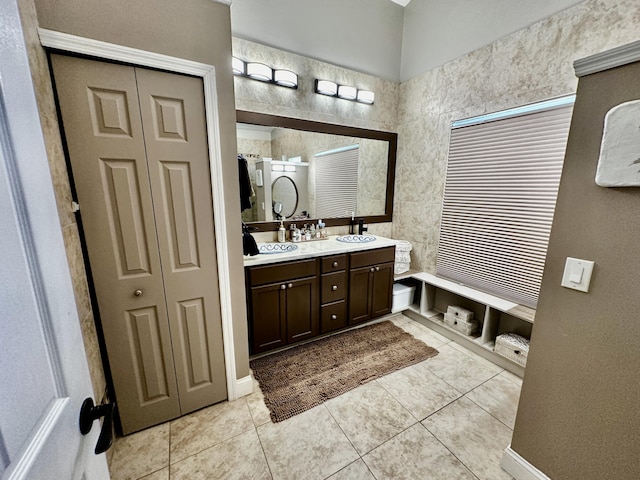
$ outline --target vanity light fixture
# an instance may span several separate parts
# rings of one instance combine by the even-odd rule
[[[236,57],[232,57],[232,64],[233,74],[236,75],[244,75],[245,73],[245,62],[240,59]]]
[[[268,66],[264,64],[255,62],[251,62],[246,64],[246,72],[247,76],[257,80],[269,82],[273,81],[273,73],[272,69]]]
[[[294,89],[298,89],[298,78],[297,74],[291,71],[282,69],[273,69],[267,65],[257,62],[246,62],[236,57],[232,57],[232,61],[233,75],[240,76]]]
[[[331,96],[336,96],[338,91],[338,86],[336,83],[329,81],[316,79],[315,84],[315,92],[319,94]]]
[[[373,104],[374,103],[375,95],[373,91],[359,90],[358,91],[356,100],[361,103],[369,104]]]
[[[338,97],[349,100],[355,100],[357,96],[357,89],[354,87],[346,85],[340,85],[338,88]]]
[[[373,91],[363,90],[359,90],[352,86],[346,85],[339,85],[332,81],[316,79],[315,82],[315,93],[326,95],[370,105],[374,103],[375,95]]]
[[[287,70],[279,69],[274,71],[274,82],[279,85],[288,87],[292,88],[296,88],[298,84],[298,76],[294,72]]]

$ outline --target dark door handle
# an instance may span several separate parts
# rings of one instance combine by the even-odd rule
[[[108,403],[96,406],[91,398],[86,398],[82,405],[79,420],[80,431],[84,435],[88,434],[92,427],[94,421],[103,416],[104,419],[97,443],[94,451],[96,455],[104,452],[110,448],[112,444],[113,418],[113,414],[115,409],[115,403]]]

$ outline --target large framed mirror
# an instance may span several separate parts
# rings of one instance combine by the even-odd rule
[[[349,225],[353,216],[368,223],[390,222],[392,218],[397,142],[397,134],[393,133],[237,110],[238,154],[246,158],[253,194],[250,199],[252,207],[242,211],[242,220],[261,231],[274,231],[279,224],[279,218],[285,219],[286,223],[313,223],[322,218],[327,226]],[[294,211],[276,213],[283,201],[274,198],[272,185],[292,185],[296,187],[297,200]],[[278,180],[285,177],[289,180]]]

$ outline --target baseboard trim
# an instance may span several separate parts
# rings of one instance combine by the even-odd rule
[[[236,380],[235,387],[236,399],[253,393],[253,380],[251,376],[247,376]]]
[[[531,464],[511,448],[510,444],[505,450],[501,464],[502,468],[516,480],[551,480],[550,478]]]

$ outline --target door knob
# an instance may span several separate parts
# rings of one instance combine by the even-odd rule
[[[139,289],[136,289],[134,292],[134,296],[135,296],[139,297],[143,295],[143,291]]]
[[[111,447],[112,443],[113,419],[113,415],[115,408],[115,403],[108,403],[95,406],[92,399],[88,397],[84,401],[81,407],[79,422],[80,431],[84,435],[88,434],[92,427],[94,421],[101,417],[105,416],[102,426],[94,452],[97,455],[103,453]]]
[[[288,287],[284,284],[282,284],[280,288],[283,290],[287,288]]]
[[[336,314],[332,314],[331,317],[332,320],[336,320],[337,319],[337,315]]]
[[[374,272],[375,270],[374,266],[373,268],[372,266],[370,269],[370,272]]]
[[[375,271],[379,271],[380,269],[379,265],[378,267],[377,265],[375,268]]]
[[[292,282],[291,284],[290,282],[288,285],[288,288],[292,288],[293,286]]]
[[[332,291],[336,291],[338,289],[337,285],[334,285],[331,287]]]

